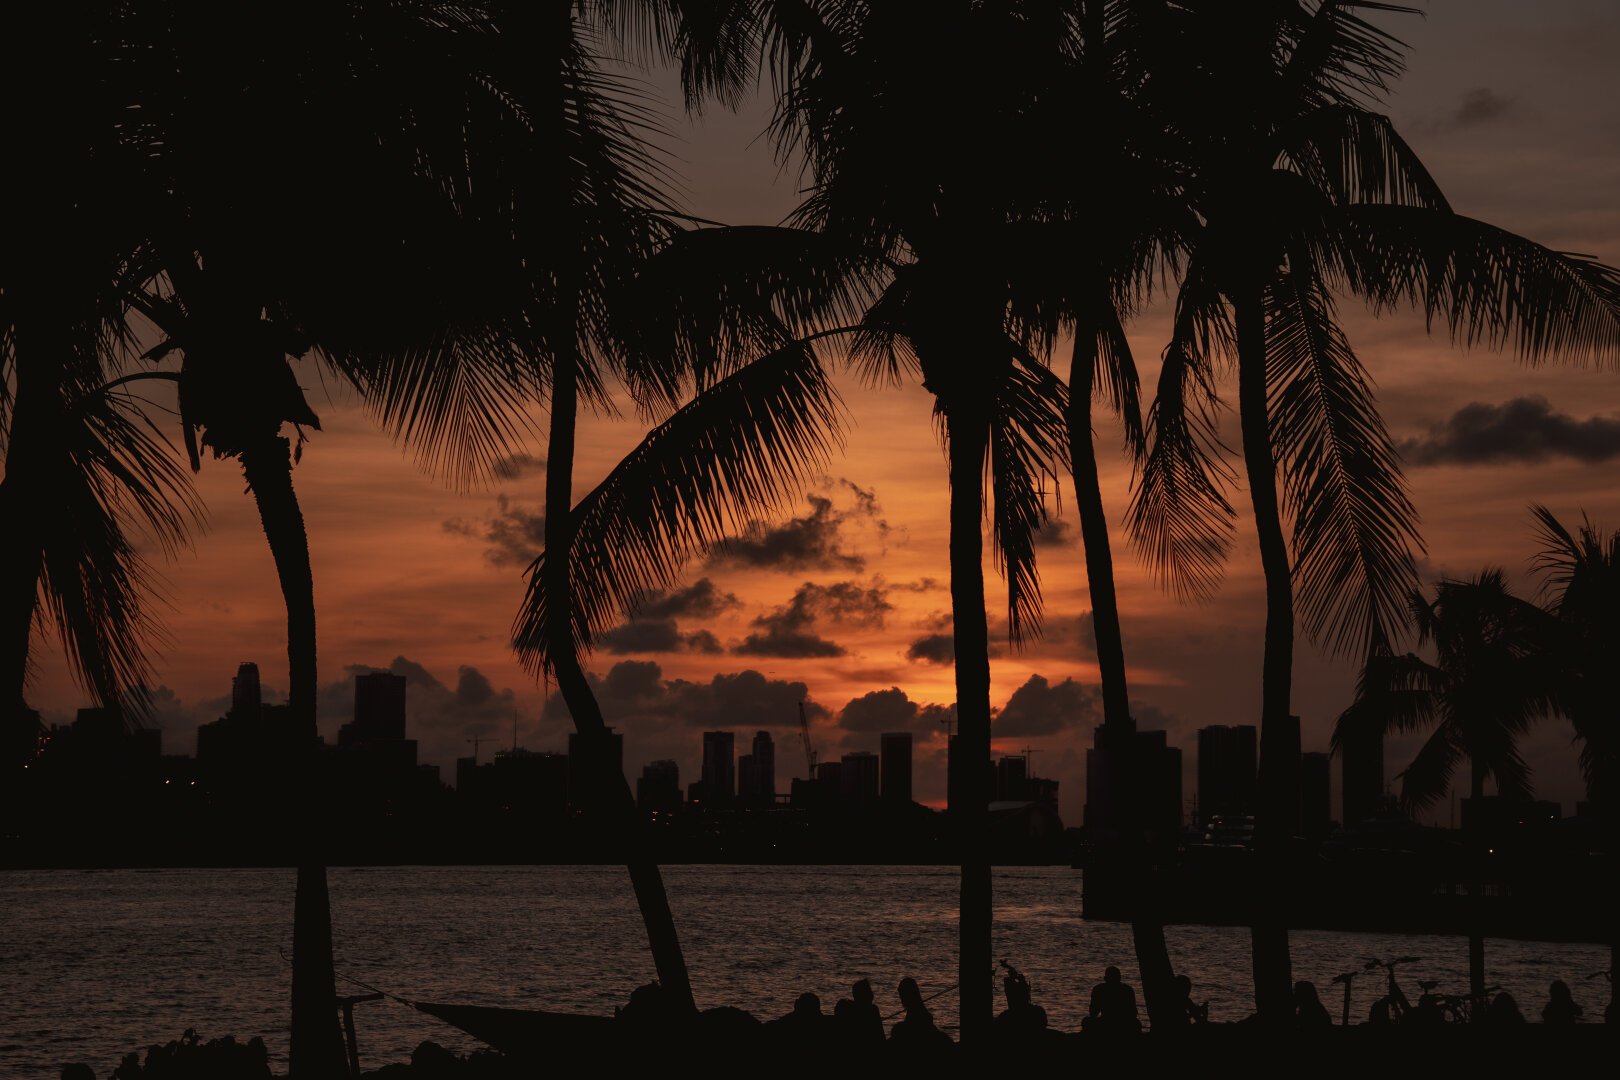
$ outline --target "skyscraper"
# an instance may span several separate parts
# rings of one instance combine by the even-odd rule
[[[404,740],[406,731],[406,678],[386,672],[374,672],[355,677],[354,721],[340,729],[339,741],[341,745],[385,739]]]
[[[260,675],[256,662],[244,662],[239,665],[237,673],[232,680],[232,701],[230,715],[247,720],[256,720],[260,717],[262,702]]]
[[[865,808],[876,802],[879,793],[880,763],[879,756],[868,751],[855,751],[843,755],[840,762],[840,781],[842,801],[849,808]]]
[[[623,764],[624,735],[608,727],[606,731],[608,738],[604,773],[593,772],[598,763],[592,761],[589,747],[593,745],[588,736],[576,731],[569,733],[566,772],[570,806],[577,810],[587,808],[593,800],[589,786],[597,775],[605,776],[608,783],[614,783],[624,775]]]
[[[1353,827],[1374,814],[1377,803],[1384,790],[1383,734],[1375,728],[1353,726],[1342,734],[1340,745],[1342,775],[1343,825]]]
[[[733,803],[736,797],[735,766],[735,737],[732,731],[709,731],[703,733],[703,745],[702,788],[704,800],[711,806],[727,806]]]
[[[912,802],[912,762],[913,738],[910,732],[883,733],[880,738],[881,768],[881,797],[885,802],[902,806]]]
[[[1197,738],[1198,811],[1205,821],[1212,815],[1244,815],[1254,813],[1257,790],[1258,739],[1256,726],[1251,725],[1212,725],[1199,729]]]
[[[637,806],[644,811],[659,811],[672,812],[681,808],[681,793],[678,764],[673,760],[663,759],[645,764],[637,784]]]
[[[768,731],[758,730],[752,741],[752,756],[754,760],[755,780],[754,789],[749,792],[750,797],[757,802],[768,806],[774,803],[776,791],[775,786],[775,769],[774,740]]]
[[[996,765],[995,780],[993,795],[993,801],[1028,801],[1030,797],[1030,786],[1028,782],[1028,762],[1024,756],[1010,755],[999,759]]]

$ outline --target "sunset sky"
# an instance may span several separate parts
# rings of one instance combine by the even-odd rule
[[[697,778],[700,732],[714,726],[776,733],[779,788],[803,769],[794,703],[807,698],[822,759],[846,749],[876,749],[879,731],[916,731],[918,798],[944,797],[942,706],[951,703],[945,464],[921,388],[875,391],[841,380],[852,418],[846,450],[792,513],[687,569],[683,585],[608,639],[590,660],[610,722],[625,732],[627,772],[656,757],[676,757],[685,783]],[[537,749],[562,749],[569,723],[507,648],[509,627],[522,593],[522,568],[538,550],[544,415],[535,416],[535,441],[488,489],[457,493],[427,477],[312,365],[301,372],[322,421],[295,473],[313,545],[322,671],[321,729],[331,738],[352,709],[352,672],[386,667],[410,675],[411,733],[447,776],[472,735],[495,735]],[[1434,0],[1425,17],[1385,19],[1414,49],[1388,110],[1459,209],[1550,245],[1620,262],[1620,9],[1608,0]],[[1500,565],[1527,591],[1534,544],[1526,505],[1543,501],[1564,519],[1619,527],[1620,373],[1555,367],[1529,371],[1507,355],[1456,352],[1409,316],[1374,321],[1344,305],[1352,341],[1378,381],[1383,414],[1404,452],[1426,542],[1424,581]],[[1258,723],[1263,610],[1257,555],[1244,499],[1229,573],[1214,603],[1187,608],[1159,591],[1141,569],[1120,526],[1131,480],[1114,422],[1098,426],[1135,708],[1141,726],[1166,728],[1185,752],[1190,797],[1194,729],[1209,723]],[[170,642],[157,659],[166,749],[191,753],[197,724],[220,715],[238,662],[256,660],[273,695],[286,689],[285,619],[274,571],[238,469],[210,460],[197,479],[210,519],[194,550],[166,566]],[[1099,714],[1072,495],[1066,479],[1039,557],[1047,609],[1045,637],[1019,653],[1002,646],[992,661],[997,750],[1036,749],[1035,772],[1061,780],[1065,820],[1080,823],[1084,751]],[[763,98],[741,114],[672,120],[692,212],[736,223],[777,221],[795,204],[796,175],[781,173],[762,134],[769,110]],[[1351,699],[1355,667],[1301,647],[1293,691],[1307,749],[1326,749],[1331,722]],[[632,415],[582,423],[575,491],[586,492],[643,433]],[[1567,726],[1546,724],[1528,746],[1540,793],[1570,806],[1579,792]],[[51,647],[40,648],[30,701],[58,722],[86,700]],[[1136,358],[1150,387],[1166,337],[1161,311],[1131,327]],[[990,577],[992,627],[1004,619],[1005,590]],[[1404,768],[1414,743],[1392,744],[1387,771]]]

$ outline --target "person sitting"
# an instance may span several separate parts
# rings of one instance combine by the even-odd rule
[[[1492,998],[1487,1008],[1486,1018],[1489,1025],[1493,1027],[1506,1027],[1524,1025],[1526,1021],[1515,1000],[1511,994],[1505,991],[1497,994]]]
[[[1560,1026],[1574,1025],[1584,1013],[1582,1007],[1573,1000],[1570,988],[1563,980],[1554,980],[1550,985],[1548,1002],[1541,1013],[1543,1023],[1547,1025]]]
[[[884,1042],[885,1034],[882,1017],[875,1003],[872,985],[868,979],[863,978],[854,983],[852,989],[853,999],[849,1015],[849,1028],[851,1041],[864,1044],[878,1044]]]
[[[1026,1042],[1040,1037],[1047,1028],[1047,1016],[1044,1008],[1032,1003],[1030,987],[1026,978],[1018,971],[1010,967],[1002,984],[1008,1007],[993,1021],[997,1037],[1010,1042]]]
[[[1297,1030],[1317,1030],[1332,1026],[1331,1016],[1321,1002],[1317,991],[1312,981],[1302,980],[1295,983],[1293,996],[1294,1014],[1294,1024]]]
[[[817,1035],[824,1031],[828,1019],[822,1011],[819,996],[810,992],[805,992],[798,996],[790,1013],[772,1022],[772,1026],[806,1036]]]
[[[1092,988],[1088,1013],[1082,1022],[1082,1030],[1118,1034],[1133,1034],[1142,1031],[1134,989],[1122,981],[1120,970],[1112,965],[1105,969],[1104,980]]]
[[[1192,982],[1188,976],[1181,974],[1174,977],[1171,1010],[1172,1023],[1178,1026],[1207,1024],[1208,1020],[1208,1001],[1198,1005],[1192,1001]]]
[[[909,976],[902,979],[898,987],[898,993],[905,1012],[904,1018],[894,1025],[889,1034],[889,1040],[892,1045],[917,1049],[933,1049],[950,1043],[951,1039],[935,1026],[931,1013],[926,1007],[918,983]]]

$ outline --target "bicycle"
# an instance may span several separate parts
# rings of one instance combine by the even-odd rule
[[[1371,1022],[1401,1023],[1413,1010],[1411,1004],[1400,987],[1396,978],[1396,968],[1400,965],[1416,962],[1418,957],[1404,956],[1386,960],[1369,958],[1363,968],[1364,972],[1384,971],[1386,975],[1386,991],[1384,996],[1375,1001],[1370,1012]],[[1346,1001],[1346,1015],[1348,1015],[1348,1001],[1349,985],[1347,980]]]

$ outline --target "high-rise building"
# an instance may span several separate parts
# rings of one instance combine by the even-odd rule
[[[606,743],[597,743],[591,734],[576,731],[568,733],[567,780],[569,791],[569,805],[576,810],[588,809],[593,800],[592,783],[616,784],[623,774],[624,735],[610,727],[606,731]],[[593,759],[594,747],[605,745],[605,759],[599,762]]]
[[[755,773],[753,785],[748,793],[751,800],[767,806],[774,803],[776,794],[775,755],[774,740],[768,731],[758,730],[754,736],[751,747]]]
[[[655,811],[671,812],[678,811],[681,806],[681,791],[678,765],[674,760],[662,759],[645,764],[637,783],[637,804],[639,809],[650,812]]]
[[[1331,793],[1331,757],[1328,753],[1313,752],[1300,755],[1300,818],[1302,835],[1311,839],[1322,839],[1330,831],[1332,814]]]
[[[1343,808],[1343,824],[1347,827],[1354,827],[1373,815],[1384,789],[1383,735],[1381,731],[1370,726],[1349,726],[1341,733],[1340,746],[1342,776],[1341,785]]]
[[[993,801],[1010,801],[1025,802],[1030,800],[1030,789],[1027,758],[1020,755],[1009,755],[999,759],[996,765]]]
[[[741,805],[752,805],[758,801],[758,790],[759,782],[755,756],[751,754],[743,754],[737,758],[738,801]]]
[[[1257,788],[1258,744],[1257,728],[1252,725],[1210,725],[1197,732],[1198,812],[1203,821],[1214,815],[1237,816],[1255,813]]]
[[[904,806],[912,803],[913,793],[912,759],[913,755],[913,735],[908,732],[883,733],[880,738],[881,770],[880,796],[887,803]]]
[[[710,806],[729,806],[735,801],[737,789],[735,775],[735,737],[732,731],[709,731],[703,733],[702,789],[704,801]]]
[[[374,672],[355,677],[354,721],[339,729],[339,746],[347,746],[379,740],[404,740],[406,732],[406,678],[386,672]]]
[[[258,720],[261,712],[262,696],[259,670],[255,662],[244,662],[239,665],[237,673],[232,680],[232,700],[230,715],[247,720]]]
[[[1104,724],[1094,729],[1094,745],[1086,753],[1087,793],[1083,821],[1094,842],[1111,843],[1139,830],[1152,842],[1171,843],[1180,835],[1182,807],[1181,750],[1168,745],[1165,731],[1134,731],[1110,732]]]
[[[840,762],[840,783],[842,802],[849,808],[865,808],[875,803],[879,795],[880,765],[879,756],[868,751],[855,751],[843,755]]]

